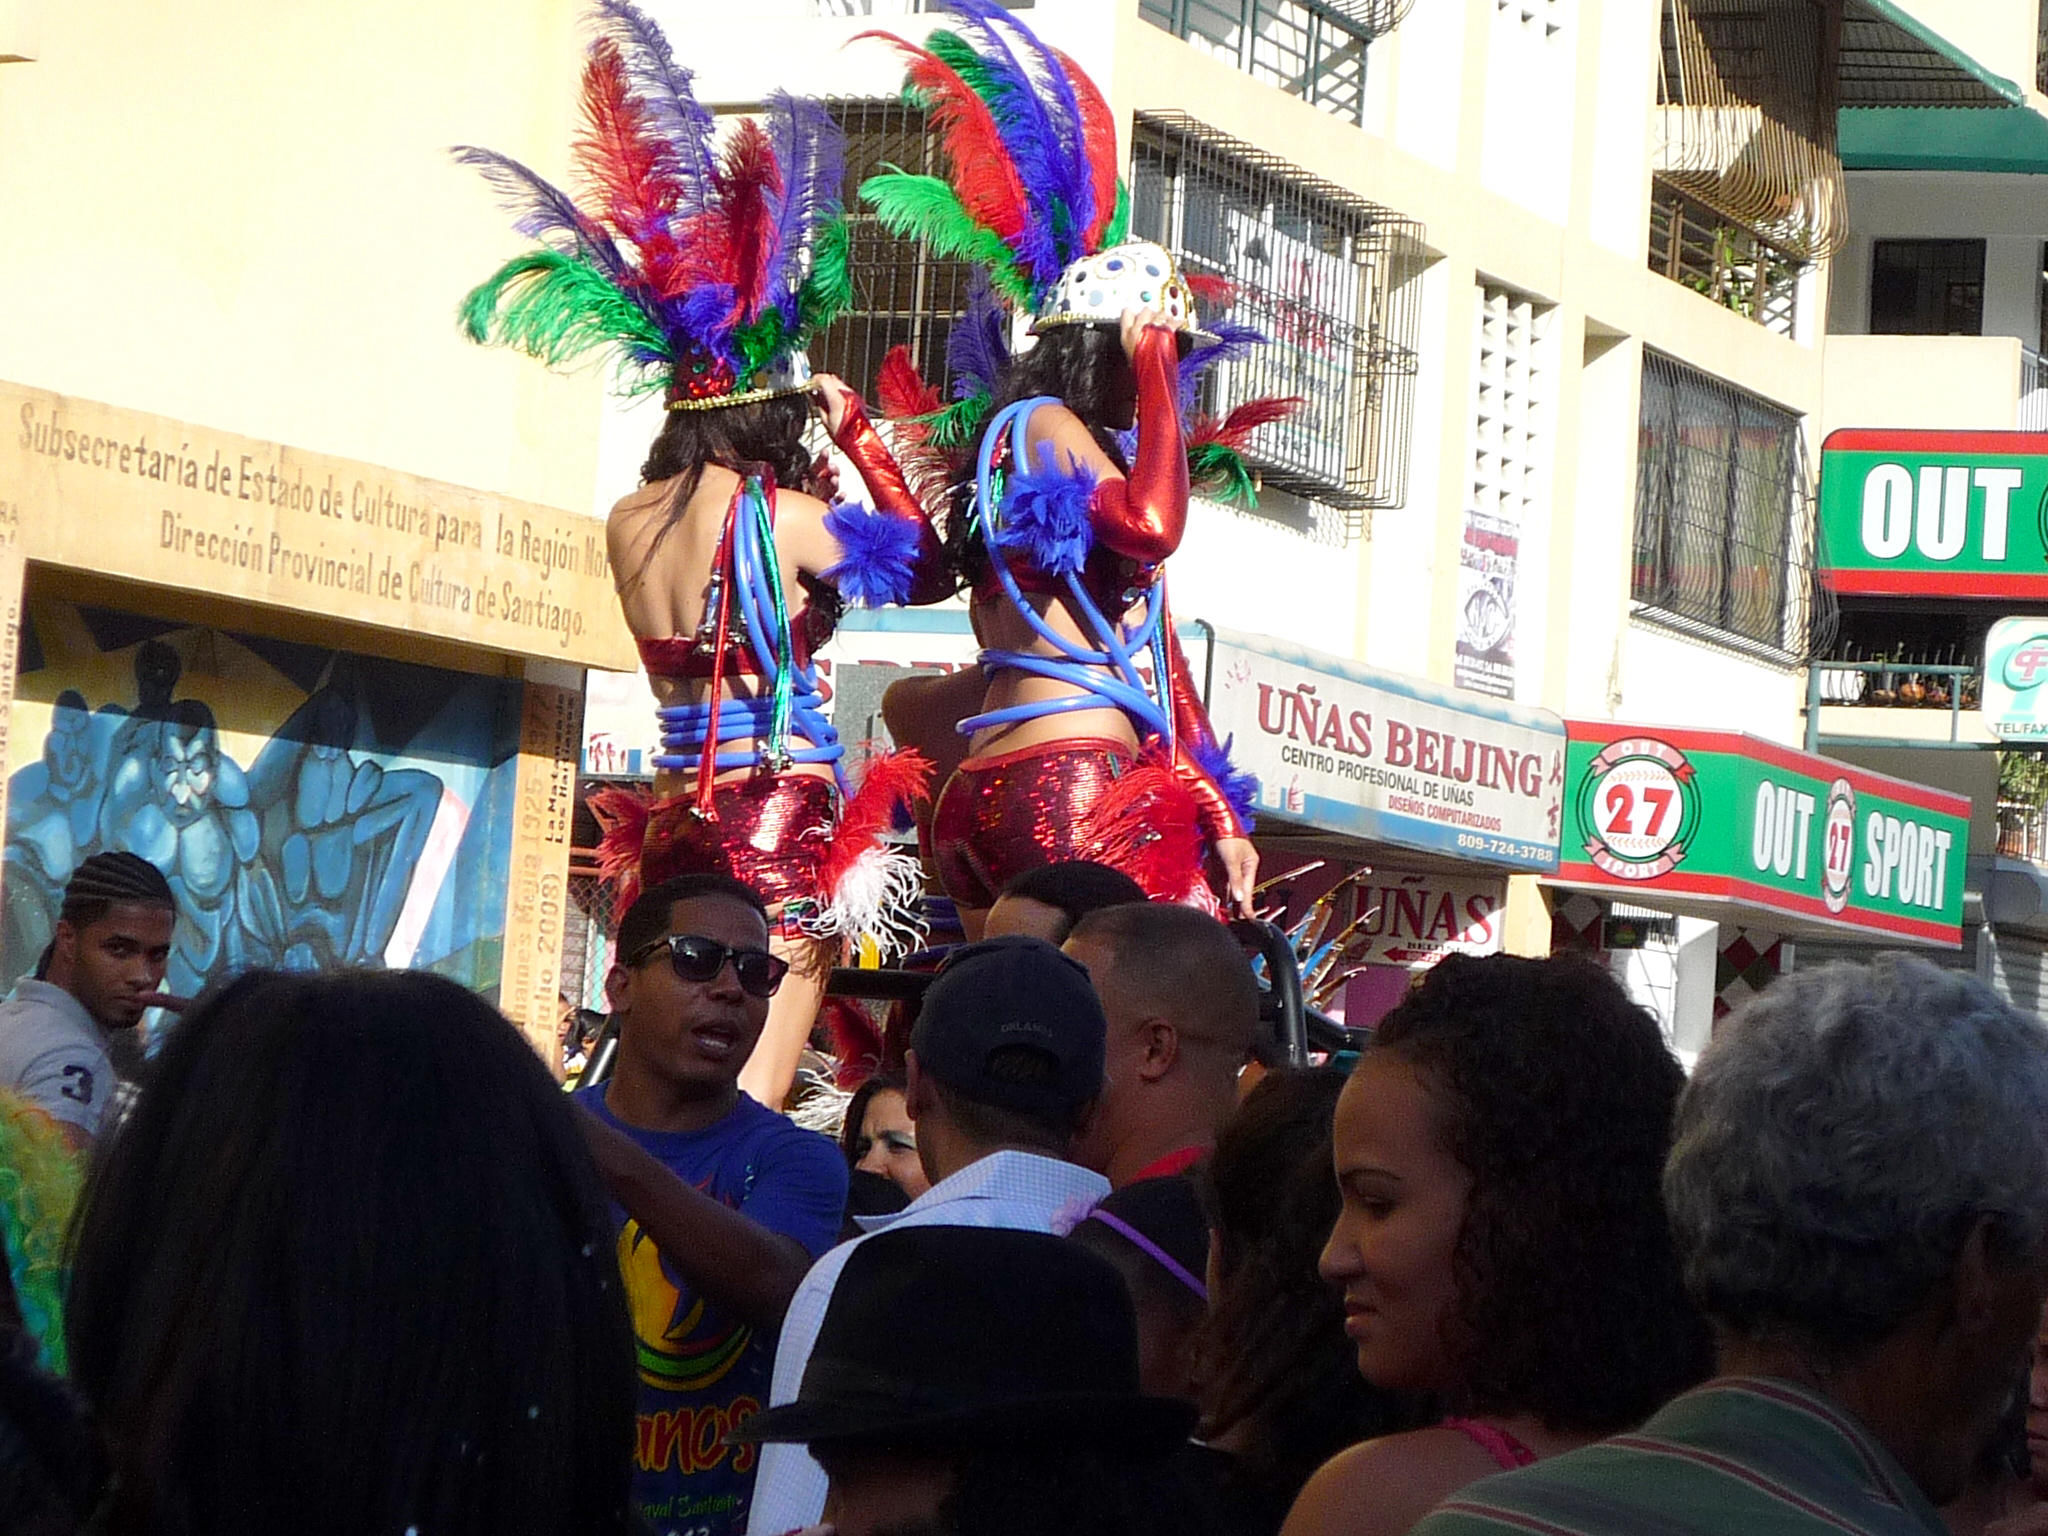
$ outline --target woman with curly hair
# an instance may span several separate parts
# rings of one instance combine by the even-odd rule
[[[1659,1187],[1683,1074],[1654,1021],[1606,971],[1578,957],[1536,959],[1451,957],[1383,1021],[1336,1106],[1332,1149],[1342,1207],[1321,1258],[1322,1276],[1340,1292],[1361,1375],[1387,1390],[1433,1394],[1451,1414],[1434,1426],[1365,1442],[1339,1455],[1312,1478],[1289,1516],[1284,1536],[1387,1536],[1406,1531],[1437,1503],[1477,1479],[1598,1440],[1636,1424],[1709,1370],[1709,1332],[1682,1292]]]

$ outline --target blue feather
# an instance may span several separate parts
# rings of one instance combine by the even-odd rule
[[[1059,226],[1071,219],[1071,185],[1074,169],[1036,84],[989,15],[999,15],[1015,24],[1005,11],[986,0],[951,0],[950,8],[966,20],[961,29],[980,56],[990,83],[985,99],[1033,209],[1017,241],[1018,254],[1036,282],[1047,285],[1056,279],[1066,264],[1060,255]]]
[[[1080,237],[1090,225],[1095,211],[1092,173],[1085,143],[1081,110],[1066,71],[1039,38],[1009,10],[991,0],[951,0],[951,9],[970,20],[964,31],[987,40],[984,56],[996,50],[1022,80],[1021,100],[1017,104],[1020,131],[1028,131],[1031,159],[1043,162],[1044,181],[1027,174],[1024,183],[1056,243],[1055,258],[1061,268],[1088,253],[1080,249]],[[1020,62],[1004,33],[1012,33],[1030,58]],[[990,102],[1000,124],[1006,122],[1005,103]],[[991,58],[992,75],[1002,79],[1007,72],[995,67]],[[1027,169],[1025,155],[1018,154],[1020,170]]]
[[[1229,753],[1234,742],[1234,734],[1220,743],[1192,743],[1189,748],[1197,764],[1218,786],[1236,814],[1242,828],[1249,832],[1254,824],[1253,809],[1256,805],[1260,782],[1256,774],[1235,768]]]
[[[1240,360],[1271,340],[1265,333],[1252,326],[1220,318],[1203,324],[1202,328],[1218,339],[1217,344],[1205,347],[1193,353],[1182,363],[1178,380],[1179,402],[1183,414],[1191,410],[1204,375],[1220,364]]]
[[[731,341],[737,319],[737,293],[731,284],[706,283],[663,305],[664,327],[670,334],[690,337],[729,364],[737,363],[731,349]]]
[[[1095,477],[1082,467],[1061,468],[1053,443],[1040,444],[1037,471],[1013,473],[1005,483],[999,524],[990,535],[990,542],[1007,558],[1021,557],[1033,568],[1051,576],[1080,572],[1093,545],[1090,506],[1096,484]]]
[[[669,170],[680,185],[684,196],[676,214],[684,218],[704,211],[715,203],[715,158],[716,124],[713,114],[694,97],[693,72],[678,64],[664,30],[628,0],[596,0],[599,27],[619,44],[636,100],[648,111]]]
[[[980,269],[973,269],[965,309],[954,323],[947,342],[946,365],[952,380],[952,397],[958,401],[978,393],[992,396],[1010,361],[1007,315]]]
[[[514,226],[520,233],[560,251],[583,255],[616,281],[626,278],[625,263],[613,240],[601,227],[582,213],[565,193],[519,162],[493,151],[472,146],[456,146],[450,151],[457,162],[479,170],[508,211],[518,214]]]
[[[917,522],[875,511],[862,505],[848,503],[832,506],[825,515],[824,528],[841,546],[843,557],[823,573],[823,578],[854,603],[869,608],[905,604],[909,598],[922,534]]]
[[[772,248],[767,254],[772,274],[769,297],[783,313],[785,325],[793,332],[799,324],[798,297],[804,281],[803,257],[813,228],[838,211],[844,174],[845,146],[843,134],[823,103],[778,92],[769,95],[770,137],[784,186],[774,206]]]

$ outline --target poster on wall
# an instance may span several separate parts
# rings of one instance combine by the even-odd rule
[[[97,851],[129,851],[155,862],[169,877],[180,908],[165,986],[183,996],[248,967],[408,966],[433,970],[493,997],[500,986],[521,724],[521,682],[416,665],[31,595],[21,623],[19,677],[10,719],[0,950],[6,986],[31,969],[52,935],[64,885],[81,861]]]
[[[1519,526],[1515,522],[1468,508],[1460,550],[1458,631],[1455,644],[1454,681],[1458,687],[1500,698],[1515,696],[1515,590],[1519,556]]]

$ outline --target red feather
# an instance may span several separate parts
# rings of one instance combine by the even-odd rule
[[[943,399],[938,390],[923,379],[905,345],[897,344],[885,354],[876,376],[877,400],[885,417],[899,422],[906,418],[929,414],[943,408]]]
[[[1187,441],[1190,448],[1214,442],[1239,451],[1247,446],[1251,433],[1262,426],[1284,420],[1306,403],[1302,396],[1263,397],[1246,402],[1234,409],[1221,421],[1209,416],[1198,417],[1190,426]]]
[[[1116,122],[1097,86],[1070,56],[1057,49],[1051,50],[1068,76],[1080,108],[1083,145],[1089,158],[1095,210],[1085,238],[1088,253],[1096,252],[1115,211],[1119,165]]]
[[[895,825],[900,809],[928,797],[933,767],[920,753],[908,749],[871,757],[856,793],[845,804],[820,871],[820,889],[829,897],[850,868]]]
[[[1202,874],[1202,843],[1193,795],[1182,785],[1156,746],[1104,791],[1087,813],[1085,825],[1086,844],[1082,856],[1118,869],[1135,880],[1151,899],[1179,902],[1215,911],[1215,900]]]
[[[851,999],[827,997],[819,1009],[819,1021],[825,1026],[832,1044],[832,1053],[838,1064],[835,1076],[836,1085],[843,1089],[855,1089],[883,1069],[885,1043],[883,1031],[864,1005]]]
[[[1184,271],[1183,279],[1199,301],[1217,310],[1226,310],[1235,302],[1237,287],[1227,279],[1217,275]]]
[[[939,132],[953,171],[952,184],[969,216],[1013,246],[1029,218],[1027,197],[1014,161],[987,106],[954,69],[929,52],[887,32],[871,31],[855,37],[883,39],[905,56],[909,83],[926,99],[932,127]]]
[[[577,159],[614,231],[642,252],[642,268],[653,287],[664,288],[671,275],[662,262],[670,259],[664,245],[668,222],[679,202],[680,189],[664,162],[664,149],[649,125],[643,108],[632,96],[622,55],[614,41],[605,38],[593,45],[582,81],[583,128],[576,140]]]
[[[714,177],[730,234],[730,280],[734,282],[742,322],[752,322],[762,310],[773,273],[768,268],[774,240],[774,204],[783,191],[783,180],[768,133],[752,118],[742,118],[726,147]]]
[[[646,790],[611,788],[590,795],[588,805],[602,832],[597,857],[600,874],[615,887],[614,918],[622,918],[640,892],[640,870],[646,833],[654,803],[652,795]]]

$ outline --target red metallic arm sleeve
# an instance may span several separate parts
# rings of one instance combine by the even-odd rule
[[[1206,836],[1212,841],[1229,837],[1246,837],[1249,833],[1225,793],[1200,760],[1200,754],[1215,755],[1216,739],[1169,616],[1162,619],[1169,670],[1166,684],[1175,729],[1174,774],[1196,801],[1198,819]]]
[[[834,443],[853,464],[866,488],[871,506],[886,515],[917,524],[921,533],[908,602],[913,605],[939,602],[955,590],[944,559],[943,542],[928,513],[913,494],[895,458],[866,413],[857,396],[848,402]]]
[[[1127,479],[1101,481],[1091,500],[1091,524],[1095,539],[1119,555],[1152,566],[1175,552],[1185,532],[1189,491],[1187,461],[1177,401],[1178,355],[1176,333],[1154,325],[1145,329],[1132,362],[1137,381],[1137,458]]]

